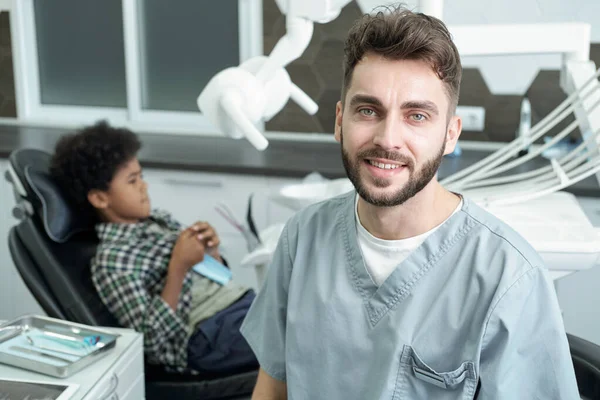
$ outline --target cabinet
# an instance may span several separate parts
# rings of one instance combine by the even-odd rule
[[[53,383],[61,383],[66,382],[81,385],[71,400],[88,400],[109,399],[132,400],[143,400],[145,396],[143,337],[140,333],[128,329],[106,328],[121,335],[117,340],[116,346],[107,355],[80,371],[65,379],[55,378],[5,365],[0,365],[0,378],[32,380]]]
[[[221,239],[221,248],[223,255],[228,261],[237,283],[258,289],[258,284],[254,268],[240,267],[240,262],[248,252],[247,244],[241,232],[216,211],[216,206],[225,205],[237,220],[245,224],[249,200],[252,195],[252,214],[258,230],[263,229],[270,223],[268,209],[267,192],[269,188],[268,178],[262,176],[195,172],[152,169],[144,169],[144,174],[153,208],[161,208],[170,212],[181,224],[188,225],[198,221],[207,221],[215,228]]]
[[[215,207],[224,203],[234,214],[236,218],[241,219],[245,218],[249,198],[251,194],[260,195],[265,189],[267,182],[266,177],[256,176],[195,172],[149,169],[144,169],[144,176],[147,183],[152,206],[156,208],[163,208],[170,212],[182,223],[187,225],[197,221],[208,221],[221,234],[235,234],[239,233],[236,229],[215,211]],[[266,221],[266,203],[257,199],[253,205],[253,212],[256,222],[263,225]]]
[[[131,330],[122,330],[127,334],[117,339],[127,343],[121,346],[118,344],[110,361],[107,366],[103,368],[102,373],[97,381],[85,396],[85,399],[107,399],[136,400],[145,398],[143,347],[143,339],[142,335]],[[79,375],[82,371],[75,375],[73,379],[80,379]],[[98,369],[103,367],[99,365]]]

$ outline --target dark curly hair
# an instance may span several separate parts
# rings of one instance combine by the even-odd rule
[[[392,60],[421,60],[427,62],[440,79],[444,82],[449,100],[452,115],[458,103],[462,69],[459,53],[445,24],[437,18],[420,13],[415,13],[401,6],[388,6],[374,15],[366,14],[352,25],[345,43],[344,52],[344,76],[341,101],[345,103],[345,95],[350,85],[354,68],[366,53],[371,52]]]
[[[127,129],[110,127],[107,122],[103,121],[92,126],[86,127],[77,132],[63,136],[57,142],[50,166],[50,174],[57,183],[65,192],[73,203],[82,211],[91,212],[93,208],[87,198],[88,194],[92,189],[107,190],[118,169],[134,158],[141,147],[141,144],[136,134]]]

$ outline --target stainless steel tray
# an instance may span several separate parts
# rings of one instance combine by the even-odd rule
[[[116,344],[116,340],[121,335],[103,329],[42,316],[32,315],[26,315],[0,325],[0,363],[25,369],[60,378],[68,377],[106,355]],[[62,351],[46,347],[38,347],[37,343],[32,345],[27,336],[31,338],[30,333],[37,333],[39,338],[39,332],[50,337],[57,337],[70,340],[76,343],[83,343],[84,339],[94,337],[93,344],[85,345],[85,350],[80,350],[86,354],[75,355]],[[75,349],[74,354],[80,351]]]

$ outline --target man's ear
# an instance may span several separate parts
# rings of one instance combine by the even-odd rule
[[[341,140],[342,123],[343,105],[341,101],[338,101],[336,105],[336,113],[334,131],[334,136],[336,141],[340,142]]]
[[[94,208],[102,210],[107,208],[109,204],[109,198],[106,192],[97,189],[93,189],[88,192],[87,198],[90,203]]]
[[[446,135],[446,140],[444,152],[444,155],[449,154],[453,152],[462,130],[462,121],[461,117],[457,116],[453,116],[449,122]]]

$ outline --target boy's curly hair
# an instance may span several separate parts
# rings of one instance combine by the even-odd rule
[[[85,212],[92,211],[92,207],[88,200],[88,194],[92,189],[107,190],[118,169],[134,158],[141,147],[141,143],[136,135],[128,129],[111,127],[107,122],[103,121],[92,126],[86,127],[77,132],[63,136],[57,142],[50,166],[50,174],[64,191],[76,207]]]

